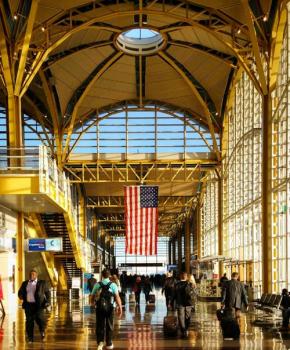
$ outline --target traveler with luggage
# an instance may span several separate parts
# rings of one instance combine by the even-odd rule
[[[175,290],[175,299],[178,317],[179,325],[181,331],[184,338],[188,337],[188,331],[190,324],[191,320],[191,316],[193,305],[193,297],[195,293],[194,289],[191,283],[187,281],[188,276],[186,272],[182,272],[180,275],[180,281],[176,283]]]
[[[247,296],[246,291],[243,284],[238,280],[239,276],[238,272],[233,272],[232,275],[232,279],[229,281],[224,282],[224,286],[222,292],[222,305],[226,308],[228,308],[232,310],[235,315],[236,318],[240,316],[242,305],[244,304],[247,309],[248,307],[248,300]]]
[[[217,311],[217,316],[221,323],[222,332],[225,339],[228,338],[238,339],[240,336],[240,329],[239,324],[237,320],[240,316],[242,305],[244,304],[247,309],[248,307],[248,300],[246,292],[244,286],[238,279],[239,276],[237,272],[233,272],[231,281],[225,281],[223,285],[222,296],[222,309]]]
[[[110,281],[110,271],[106,269],[102,271],[102,281],[95,284],[95,285],[90,296],[92,304],[96,300],[96,332],[97,336],[98,350],[102,350],[104,346],[104,341],[106,337],[106,349],[113,349],[112,337],[113,337],[114,310],[114,302],[118,303],[117,304],[117,312],[121,318],[122,312],[122,306],[118,291],[118,287],[115,283]],[[96,294],[99,297],[95,298]]]
[[[149,304],[150,300],[150,292],[152,291],[152,287],[151,282],[149,277],[147,276],[145,279],[143,286],[143,291],[145,295],[145,298],[146,304]]]
[[[168,272],[165,280],[164,285],[162,289],[162,295],[163,293],[165,294],[166,302],[167,309],[174,309],[174,301],[175,287],[176,281],[174,277],[171,272]]]

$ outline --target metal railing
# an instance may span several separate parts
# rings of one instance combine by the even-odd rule
[[[52,157],[46,146],[40,145],[42,146],[36,147],[14,148],[0,147],[0,176],[7,175],[19,176],[28,175],[39,176],[39,192],[47,195],[51,198],[68,213],[70,214],[76,233],[77,242],[79,249],[84,257],[84,261],[89,261],[87,243],[80,234],[78,230],[77,204],[73,199],[70,180],[63,171],[58,168],[56,161]]]

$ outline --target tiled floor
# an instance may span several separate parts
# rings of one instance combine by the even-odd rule
[[[155,306],[146,306],[142,297],[140,308],[127,304],[123,316],[115,322],[115,332],[114,349],[124,349],[128,350],[147,349],[169,350],[178,349],[238,349],[268,349],[281,350],[290,348],[290,332],[279,332],[279,322],[275,324],[266,322],[261,326],[254,326],[252,322],[260,316],[252,312],[242,315],[241,324],[241,337],[239,341],[223,341],[219,325],[215,315],[219,303],[198,303],[196,312],[193,317],[188,339],[165,339],[163,333],[163,319],[166,314],[165,304],[160,292],[156,292],[157,301]],[[17,315],[7,315],[0,327],[0,350],[9,349],[96,349],[95,332],[95,318],[94,311],[84,302],[75,301],[71,302],[59,300],[53,307],[52,313],[48,314],[47,335],[45,343],[41,343],[37,329],[35,342],[31,345],[26,343],[24,329],[25,318],[22,309],[18,310]]]

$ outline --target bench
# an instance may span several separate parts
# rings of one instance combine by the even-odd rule
[[[268,314],[271,314],[271,321],[273,321],[273,315],[275,319],[281,318],[281,309],[280,307],[283,296],[282,295],[265,293],[260,297],[262,298],[256,302],[258,303],[254,306],[258,311],[263,311]],[[266,319],[270,318],[264,314],[263,315],[263,320],[256,320],[256,323],[262,321],[263,323]]]
[[[271,310],[276,309],[280,309],[280,305],[283,297],[281,296],[283,295],[274,294],[270,294],[264,293],[261,297],[261,298],[254,307],[257,309],[271,312]]]

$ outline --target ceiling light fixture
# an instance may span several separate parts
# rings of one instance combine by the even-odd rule
[[[16,20],[18,19],[18,15],[16,14],[14,14],[13,19]]]
[[[237,34],[240,34],[241,33],[241,29],[239,28],[238,27]]]
[[[263,17],[263,21],[266,22],[268,20],[268,16],[265,14]]]

